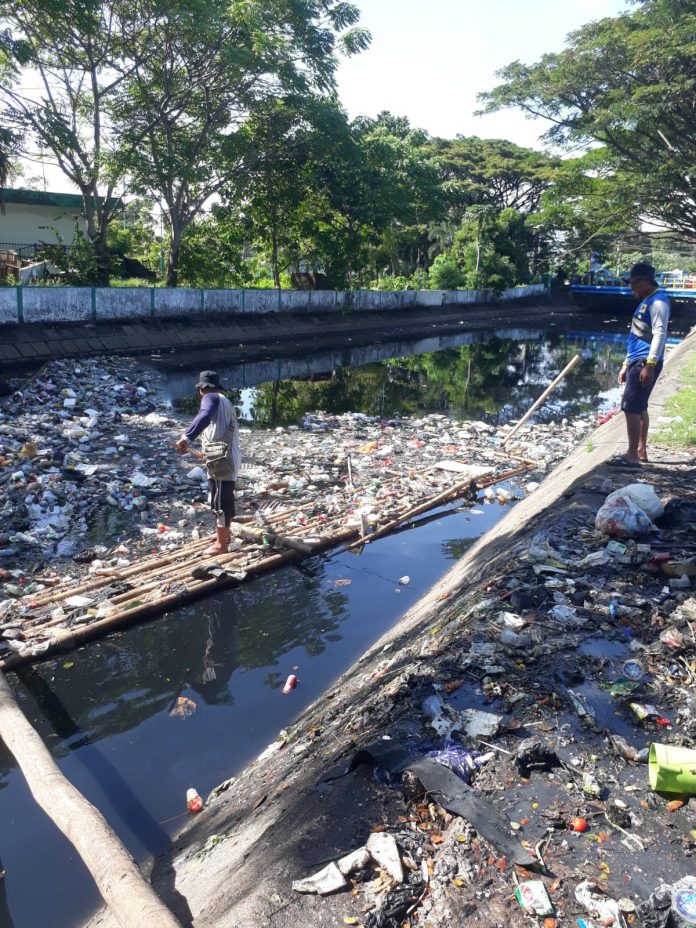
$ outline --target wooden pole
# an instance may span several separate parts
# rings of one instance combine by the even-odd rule
[[[442,493],[427,500],[423,503],[408,510],[372,533],[347,546],[347,550],[378,539],[391,532],[400,525],[410,519],[442,504],[449,502],[451,498],[457,498],[476,486],[474,478],[469,478],[468,480],[450,487]]]
[[[18,705],[4,674],[0,673],[0,737],[14,756],[37,803],[74,846],[94,879],[102,896],[121,928],[181,928],[181,924],[159,898],[143,876],[132,857],[97,809],[64,777],[37,733],[27,720]]]
[[[531,416],[544,402],[557,386],[581,361],[581,357],[578,353],[565,368],[561,372],[524,415],[502,441],[501,446],[504,446]]]

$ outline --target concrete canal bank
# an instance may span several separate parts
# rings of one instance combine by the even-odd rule
[[[694,606],[692,582],[668,574],[661,563],[693,560],[693,515],[696,466],[693,454],[654,448],[654,462],[637,473],[606,466],[609,456],[624,449],[624,424],[619,416],[603,426],[552,472],[537,492],[521,502],[344,675],[238,777],[215,789],[201,815],[182,833],[172,852],[155,861],[153,883],[187,926],[225,928],[363,925],[495,926],[528,924],[514,897],[515,881],[533,878],[527,870],[514,869],[492,823],[509,822],[506,841],[531,851],[538,847],[548,869],[541,877],[554,909],[553,924],[575,924],[579,915],[593,925],[587,906],[589,880],[620,905],[613,923],[624,924],[661,881],[671,884],[693,871],[695,816],[691,804],[653,794],[640,753],[651,741],[692,745],[696,724],[693,696]],[[474,792],[485,805],[478,836],[465,820],[376,779],[366,764],[345,775],[356,752],[374,743],[403,744],[411,751],[442,747],[441,733],[466,726],[459,713],[473,708],[484,712],[492,754],[477,775]],[[639,481],[650,483],[677,514],[642,548],[615,553],[594,530],[594,515],[609,491]],[[362,866],[342,892],[326,897],[299,895],[291,884],[364,845],[372,832],[394,835],[406,866],[406,881],[400,885],[383,870]],[[696,344],[693,332],[673,355],[652,397],[653,421],[661,415]],[[620,667],[630,657],[639,659],[639,680],[624,677]],[[91,928],[112,926],[109,916],[101,912],[90,921]],[[585,834],[568,829],[574,817],[590,822]],[[464,746],[475,748],[474,736],[459,733]]]
[[[299,354],[331,345],[341,345],[393,337],[414,336],[435,327],[443,331],[482,327],[495,323],[535,325],[549,312],[542,286],[516,289],[494,301],[478,291],[404,291],[399,293],[359,291],[354,294],[302,293],[291,291],[247,291],[244,308],[237,297],[243,291],[229,291],[230,300],[223,302],[218,291],[165,291],[177,295],[177,302],[150,310],[150,291],[98,291],[57,288],[58,297],[65,292],[74,299],[55,306],[56,293],[44,288],[8,288],[0,294],[0,370],[6,375],[18,366],[37,365],[53,359],[92,357],[97,354],[134,356],[173,351],[204,351],[214,347],[229,352],[230,363],[274,351],[275,345],[291,343]],[[118,296],[119,302],[113,311],[99,311],[99,299],[90,297],[91,292]],[[22,292],[22,312],[18,315],[15,291]],[[37,303],[30,312],[26,304],[33,299]],[[141,305],[140,292],[148,299]]]

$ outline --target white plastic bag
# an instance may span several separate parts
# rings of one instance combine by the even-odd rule
[[[640,483],[635,483],[613,492],[606,498],[604,505],[612,504],[617,500],[621,498],[628,499],[637,507],[644,511],[650,519],[656,519],[663,515],[664,509],[654,489],[651,485]]]
[[[598,530],[612,537],[621,539],[636,538],[657,530],[652,521],[645,511],[637,506],[629,497],[611,495],[616,497],[610,502],[608,498],[597,513],[595,524]]]

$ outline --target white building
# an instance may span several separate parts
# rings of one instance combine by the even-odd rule
[[[86,232],[82,195],[70,193],[57,193],[17,188],[4,189],[3,197],[5,205],[4,213],[0,210],[0,250],[17,251],[24,259],[32,256],[37,244],[58,244],[57,232],[63,244],[71,245],[77,227]]]

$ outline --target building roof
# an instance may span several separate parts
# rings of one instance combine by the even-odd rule
[[[3,192],[3,199],[6,204],[30,205],[35,206],[49,206],[71,210],[82,210],[84,206],[82,194],[72,193],[61,193],[23,188],[5,188]],[[111,197],[108,206],[115,207],[118,202],[119,198]]]

